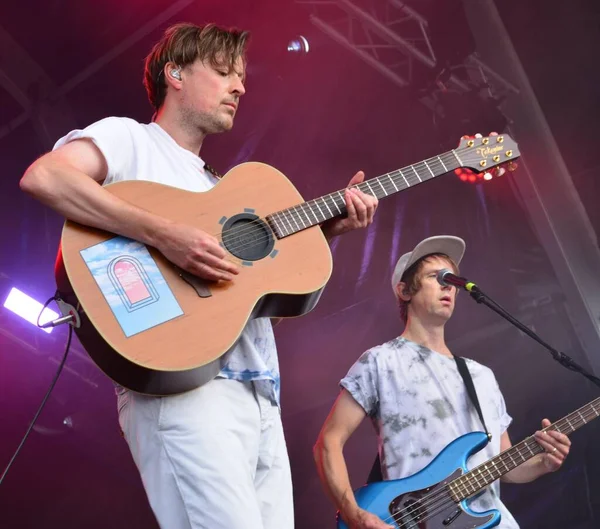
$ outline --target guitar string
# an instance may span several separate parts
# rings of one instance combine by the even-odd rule
[[[404,516],[408,515],[413,516],[424,509],[426,514],[431,507],[436,510],[420,521],[427,520],[443,511],[448,505],[461,503],[452,499],[449,490],[450,485],[455,484],[461,493],[469,493],[468,486],[469,481],[477,483],[478,487],[465,498],[467,499],[485,487],[481,487],[475,473],[478,469],[481,476],[481,468],[490,463],[491,459],[450,482],[443,487],[425,496],[418,501],[419,507],[407,507],[382,520],[386,522],[390,520],[397,522]],[[531,453],[535,452],[534,456],[545,451],[538,442],[531,436],[500,454],[493,459],[508,468],[507,462],[514,463],[513,455],[517,454],[524,462],[531,458]],[[573,413],[578,413],[581,417],[571,420],[564,418],[545,428],[541,431],[552,430],[561,431],[560,424],[564,421],[574,431],[599,415],[591,402]],[[535,442],[534,447],[530,446],[531,440]],[[417,516],[424,516],[420,512]],[[524,453],[529,457],[524,457]],[[463,482],[468,483],[463,486]],[[465,490],[460,490],[461,486]]]
[[[398,170],[388,173],[353,186],[358,188],[367,193],[371,191],[370,185],[376,186],[375,180],[379,180],[378,184],[383,188],[386,195],[394,192],[390,186],[390,181],[395,189],[395,191],[399,191],[392,178],[396,178],[400,177],[406,182],[406,187],[400,182],[403,190],[414,185],[431,179],[433,177],[425,176],[423,179],[414,168],[420,165],[424,165],[432,173],[431,169],[427,163],[429,161],[432,166],[435,162],[445,168],[446,166],[441,159],[444,157],[449,166],[454,162],[456,156],[462,162],[459,166],[465,167],[466,163],[460,159],[459,154],[464,154],[464,152],[471,151],[474,147],[459,147],[453,150],[414,164]],[[296,205],[268,216],[281,222],[281,218],[286,221],[292,230],[290,235],[307,228],[305,225],[302,229],[296,220],[297,217],[303,225],[302,220],[298,213],[297,208],[302,211],[307,219],[311,222],[304,206],[306,206],[316,218],[315,211],[312,204],[316,204],[320,210],[317,200],[321,199],[330,210],[329,205],[335,205],[335,209],[339,209],[333,195],[336,193],[340,195],[344,190],[339,190],[326,196]],[[219,234],[214,234],[217,238],[225,233],[229,231],[235,231],[237,236],[234,242],[244,238],[244,231],[247,235],[250,231],[257,231],[264,232],[263,223],[265,219],[259,218],[250,222],[240,230],[232,229],[224,230]],[[233,247],[234,251],[239,251],[243,249],[261,244],[272,237],[271,233],[267,232],[267,235],[251,241],[237,248]],[[415,173],[415,177],[410,174],[407,176],[401,171],[407,170],[411,167]],[[387,189],[385,189],[381,183],[381,179],[388,178],[388,181],[385,182]],[[291,219],[294,221],[298,229],[294,231]],[[435,177],[450,171],[446,171],[437,175],[431,175]],[[279,215],[279,219],[275,219],[274,215]],[[508,149],[509,145],[506,143],[504,147]],[[283,229],[287,230],[283,221]],[[408,183],[409,178],[412,183]],[[259,226],[258,230],[254,229]],[[327,202],[328,199],[332,202]]]
[[[424,518],[419,518],[419,522],[427,520],[439,514],[450,505],[461,503],[455,501],[450,494],[450,485],[455,484],[460,494],[466,494],[465,500],[476,494],[483,488],[487,487],[489,484],[482,487],[474,473],[478,469],[488,463],[489,461],[458,477],[443,487],[425,496],[418,502],[418,506],[410,506],[403,509],[383,520],[385,523],[391,519],[397,522],[407,514],[412,517],[419,516]],[[535,454],[543,452],[543,448],[538,443],[532,448],[525,444],[535,438],[531,436],[518,444],[502,453],[497,456],[497,461],[501,461],[505,468],[508,468],[507,462],[515,463],[511,455],[517,452],[524,463],[528,458],[523,457],[523,453],[530,454],[534,450],[540,450]],[[469,481],[477,483],[477,488],[471,485],[474,490],[469,492]],[[462,482],[468,482],[464,486]],[[457,485],[457,481],[462,483]],[[507,453],[511,450],[511,454]]]
[[[442,157],[446,157],[447,162],[449,158],[454,162],[454,155],[452,151],[448,153],[443,153],[437,157],[431,158],[392,172],[361,183],[354,186],[369,194],[370,189],[369,185],[379,185],[374,183],[374,180],[380,179],[388,177],[388,179],[401,177],[401,179],[406,181],[407,187],[403,186],[402,190],[421,182],[429,180],[433,177],[422,178],[419,176],[405,175],[402,171],[412,167],[414,168],[420,164],[429,167],[426,162],[429,161],[432,163],[441,163],[435,159],[437,158],[442,159]],[[297,211],[293,212],[289,210],[300,208],[308,220],[309,218],[303,206],[306,205],[313,211],[311,203],[317,204],[316,199],[311,200],[313,201],[306,202],[269,215],[272,219],[278,213],[280,218],[283,217],[283,220],[288,222],[288,224],[293,230],[293,226],[289,219],[292,219],[299,229],[293,232],[301,231],[300,226],[295,220],[295,218],[301,218],[297,215]],[[238,235],[237,241],[244,238],[243,233],[248,233],[254,229],[254,227],[260,225],[259,230],[253,230],[258,231],[263,232],[262,223],[265,219],[260,218],[252,221],[243,229],[238,231],[237,235]],[[259,244],[270,238],[270,233],[268,235],[245,244],[240,247],[235,248],[236,251]],[[341,190],[319,198],[323,200],[328,199],[332,202],[324,202],[328,205],[335,203],[335,200],[331,197],[336,193],[341,194],[344,190]],[[460,147],[454,150],[460,159],[460,154],[474,149],[469,147],[463,148]],[[385,183],[387,189],[384,188],[386,193],[389,192],[395,191],[394,185],[389,181]],[[220,234],[225,234],[233,228],[228,230],[223,230]],[[408,184],[408,180],[410,180],[411,184]],[[444,166],[443,161],[440,165]],[[378,184],[381,185],[381,180]],[[220,236],[216,234],[217,238]],[[463,166],[465,165],[463,161]],[[284,224],[284,229],[286,229]]]
[[[468,485],[459,485],[457,488],[461,487],[465,490],[458,490],[462,494],[467,494],[467,496],[458,502],[453,499],[450,492],[450,485],[455,483],[466,476],[470,476],[466,480],[462,479],[462,481],[468,481],[474,477],[470,475],[471,471],[455,479],[441,488],[425,496],[417,502],[418,505],[409,506],[382,520],[388,523],[391,519],[395,522],[402,522],[402,518],[408,516],[420,523],[438,515],[451,505],[457,505],[462,501],[467,499],[482,489],[478,481],[478,488],[469,494]],[[540,445],[536,446],[541,449]]]
[[[434,163],[439,165],[441,164],[445,169],[446,165],[442,160],[443,156],[449,166],[456,161],[457,156],[461,162],[458,167],[467,167],[467,163],[464,163],[468,160],[463,161],[457,154],[464,154],[465,152],[472,151],[475,147],[460,147],[460,146],[452,150],[416,163],[380,176],[361,183],[352,187],[366,186],[369,190],[362,190],[366,192],[370,191],[369,184],[377,186],[374,180],[380,180],[386,177],[390,178],[391,177],[395,178],[399,176],[406,181],[408,180],[402,171],[405,170],[414,169],[416,166],[423,165],[432,173],[431,169],[426,162]],[[296,218],[300,218],[294,210],[294,212],[290,211],[300,208],[309,221],[311,222],[303,206],[307,206],[316,218],[316,216],[314,213],[314,208],[309,204],[313,203],[317,205],[317,208],[319,208],[317,200],[323,200],[326,198],[330,199],[332,202],[326,205],[335,204],[336,203],[332,196],[336,193],[341,194],[345,189],[331,193],[328,195],[287,208],[279,212],[277,212],[267,215],[271,217],[277,214],[281,216],[284,212],[288,212],[284,218],[288,223],[294,233],[301,230],[297,223],[298,230],[293,230],[293,226],[289,220],[291,218],[293,221]],[[419,183],[425,181],[429,180],[433,177],[439,176],[446,173],[451,171],[445,171],[437,175],[432,175],[432,177],[426,175],[423,180],[420,175],[417,174],[416,177]],[[507,160],[499,164],[495,161],[486,169],[488,170],[493,168],[497,166],[510,161],[511,160]],[[265,219],[259,218],[253,220],[249,225],[253,223],[259,223]],[[503,148],[509,150],[511,144],[507,143],[503,144]],[[409,172],[409,177],[411,181],[415,180],[415,176],[412,176]],[[409,185],[407,181],[407,188],[416,183],[416,181]],[[386,196],[388,195],[387,191],[393,191],[389,187],[386,191]],[[214,234],[215,237],[217,237],[221,234]],[[406,189],[403,186],[402,190]],[[395,191],[399,191],[397,188]],[[320,222],[317,222],[318,225]],[[390,184],[386,182],[388,185]]]
[[[290,235],[321,223],[328,219],[316,222],[310,220],[309,212],[317,220],[317,215],[324,215],[317,201],[322,201],[328,211],[340,210],[334,195],[338,194],[343,201],[343,207],[347,207],[343,196],[346,188],[315,199],[302,203],[268,215],[274,222],[279,224],[282,232],[291,231]],[[372,190],[370,186],[383,188],[386,196],[397,191],[402,191],[419,183],[430,180],[431,176],[418,176],[409,174],[405,175],[401,172],[407,168],[402,168],[358,184],[351,186],[373,196]],[[245,225],[242,229],[238,230],[231,228],[213,236],[223,241],[229,232],[234,231],[238,237],[233,242],[239,241],[252,231],[264,232],[263,226],[266,218],[257,218]],[[251,241],[252,244],[270,239],[270,234],[256,241]],[[309,226],[305,226],[303,218],[299,215],[301,211],[309,222]],[[399,190],[390,180],[397,179],[401,186]],[[425,160],[412,165],[416,167],[420,164],[425,164]],[[388,178],[382,184],[381,180]],[[265,223],[271,227],[269,221]],[[339,216],[339,213],[331,217]],[[404,185],[401,180],[406,181]],[[451,163],[446,159],[447,164]],[[445,154],[440,156],[449,156]],[[239,251],[240,247],[235,249]],[[379,179],[378,183],[374,182]]]
[[[440,162],[433,158],[416,163],[411,166],[405,167],[360,183],[352,187],[358,187],[361,191],[369,193],[370,189],[369,185],[376,186],[380,185],[374,181],[388,178],[386,185],[388,186],[385,192],[389,194],[395,190],[393,186],[389,181],[390,178],[398,178],[402,180],[406,180],[406,187],[402,183],[402,191],[406,188],[426,180],[431,180],[430,176],[421,177],[408,172],[406,177],[402,171],[407,171],[411,167],[415,167],[421,165],[427,166],[426,162],[432,160],[440,166]],[[318,211],[319,206],[317,201],[328,199],[327,206],[337,204],[333,196],[335,194],[341,195],[346,189],[342,189],[316,199],[292,206],[281,211],[267,215],[277,220],[274,216],[278,215],[284,219],[293,230],[293,225],[290,219],[300,218],[295,210],[299,209],[303,212],[307,219],[310,219],[306,211],[307,207],[315,217],[314,211]],[[455,159],[451,152],[442,154],[435,158],[445,157],[449,166]],[[460,154],[464,151],[470,150],[472,148],[459,148],[454,150],[455,153]],[[257,224],[264,219],[259,218],[252,221]],[[299,229],[301,223],[296,223]],[[284,224],[282,229],[287,230]],[[412,181],[409,185],[407,180]],[[441,166],[445,165],[442,161]],[[219,233],[214,235],[218,237]],[[300,231],[300,229],[294,230],[295,231]],[[313,204],[317,206],[315,209]]]

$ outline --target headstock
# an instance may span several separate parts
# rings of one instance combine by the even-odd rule
[[[499,135],[492,135],[485,137],[464,137],[460,142],[458,148],[454,151],[463,168],[468,168],[478,173],[487,171],[503,164],[511,171],[510,162],[517,159],[520,155],[517,144],[508,134],[501,134]]]

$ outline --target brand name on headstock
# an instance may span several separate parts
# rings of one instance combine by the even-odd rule
[[[476,148],[476,151],[482,158],[487,159],[488,156],[492,156],[503,150],[503,146],[497,145],[499,146],[489,147],[490,146]]]

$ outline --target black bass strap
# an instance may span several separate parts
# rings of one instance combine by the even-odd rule
[[[454,358],[459,372],[465,385],[467,392],[472,404],[476,410],[488,438],[488,443],[492,437],[487,428],[484,419],[473,381],[465,361],[464,358],[455,355]]]

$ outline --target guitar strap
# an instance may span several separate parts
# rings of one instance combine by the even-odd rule
[[[205,167],[204,165],[205,170],[206,170],[215,177],[220,180],[222,177],[222,175],[212,167],[212,166],[205,162]]]
[[[465,361],[464,358],[455,355],[454,357],[459,372],[467,389],[467,393],[473,405],[477,412],[486,434],[489,442],[492,437],[487,428],[484,419],[473,381]]]

